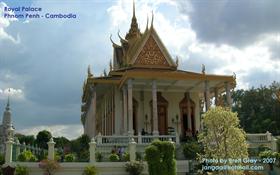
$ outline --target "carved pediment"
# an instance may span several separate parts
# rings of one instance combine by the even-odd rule
[[[150,36],[139,54],[136,60],[136,65],[150,65],[165,66],[169,66],[168,62],[164,56],[164,55],[156,42],[152,36]]]

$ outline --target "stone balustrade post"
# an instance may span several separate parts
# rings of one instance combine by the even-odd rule
[[[180,139],[179,134],[180,133],[176,132],[176,144],[180,144]]]
[[[18,139],[16,139],[16,159],[20,153],[20,143]]]
[[[24,141],[23,144],[23,151],[26,151],[26,145]]]
[[[266,132],[267,138],[268,141],[272,141],[272,134],[268,131]]]
[[[96,162],[95,156],[96,148],[96,143],[93,137],[90,143],[89,142],[90,148],[90,163],[92,163]]]
[[[8,141],[4,144],[6,144],[5,147],[6,145],[5,156],[5,164],[13,163],[12,162],[12,152],[13,148],[12,150],[13,144],[14,143],[13,140],[10,138],[8,138]]]
[[[131,162],[136,160],[136,143],[133,138],[132,138],[130,142],[129,143],[129,150],[130,160]]]
[[[142,144],[142,136],[140,131],[138,134],[138,144]]]
[[[47,142],[48,146],[48,159],[50,160],[54,160],[55,156],[55,148],[54,150],[55,142],[54,143],[53,139],[52,137],[48,143]]]
[[[278,150],[277,145],[277,139],[273,138],[272,141],[271,146],[271,150],[275,152],[279,151]]]
[[[98,144],[102,144],[102,136],[100,132],[99,132],[97,136],[96,135],[97,143]]]

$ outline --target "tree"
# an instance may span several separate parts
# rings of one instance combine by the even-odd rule
[[[39,147],[46,149],[48,148],[47,142],[49,141],[52,136],[50,132],[45,130],[41,131],[37,134],[36,139],[36,143],[37,143]]]
[[[89,145],[90,139],[87,135],[84,135],[80,136],[80,137],[76,139],[71,141],[71,151],[75,153],[76,153],[77,157],[79,160],[80,161],[87,161],[89,158]]]
[[[55,137],[54,140],[55,144],[56,142],[55,147],[58,148],[64,148],[64,146],[70,145],[70,142],[67,138],[63,137]]]
[[[271,132],[274,135],[280,135],[280,128],[278,127],[280,124],[280,102],[279,98],[280,92],[280,83],[274,82],[270,86],[266,87],[267,86],[262,86],[258,88],[253,88],[246,90],[238,90],[234,91],[232,96],[233,98],[233,111],[238,112],[238,116],[241,121],[241,125],[246,132],[253,133],[263,133],[267,131]]]
[[[17,133],[16,135],[15,133],[15,138],[16,136],[21,144],[25,143],[27,145],[34,145],[35,143],[35,137],[32,135],[28,135],[26,136],[22,134]]]
[[[210,159],[214,159],[218,160],[220,159],[224,159],[228,160],[229,158],[234,159],[244,158],[248,157],[247,146],[246,142],[245,133],[239,126],[239,120],[236,113],[231,112],[228,108],[216,107],[217,108],[212,108],[204,114],[203,119],[203,123],[205,128],[203,132],[199,134],[199,142],[203,143],[204,149],[204,153],[200,158]]]

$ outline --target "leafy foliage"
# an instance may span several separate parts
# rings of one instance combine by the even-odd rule
[[[16,136],[21,144],[25,143],[27,145],[35,145],[35,139],[34,135],[27,135],[27,136],[20,134],[16,133],[18,134],[15,134],[15,138]]]
[[[101,162],[103,158],[102,154],[100,152],[96,152],[95,154],[96,160],[97,162]]]
[[[280,99],[279,101],[280,83],[278,82],[273,82],[270,86],[266,87],[267,86],[262,86],[258,88],[252,88],[248,90],[238,90],[234,91],[233,96],[232,94],[234,104],[233,111],[238,112],[238,116],[241,121],[241,125],[246,132],[253,133],[263,133],[267,131],[271,132],[274,135],[280,135],[280,128],[278,127],[280,124]]]
[[[96,175],[97,173],[98,172],[96,167],[94,166],[87,166],[84,171],[83,174],[84,175]]]
[[[191,159],[196,159],[198,154],[200,154],[201,153],[203,148],[201,146],[197,141],[192,141],[185,143],[183,146],[183,153],[186,159],[193,160]]]
[[[55,137],[54,140],[55,144],[56,142],[55,147],[58,148],[64,148],[62,147],[66,146],[70,145],[70,140],[66,139],[68,138],[62,137]]]
[[[118,155],[114,153],[112,153],[111,155],[110,153],[109,160],[112,162],[116,162],[120,160]]]
[[[66,163],[67,162],[74,162],[75,160],[75,155],[73,154],[66,154],[64,159]]]
[[[4,164],[5,162],[5,158],[3,154],[0,154],[0,166]]]
[[[268,151],[264,151],[259,154],[259,157],[262,158],[278,158],[279,160],[280,156],[280,153],[274,152],[270,150],[266,150]]]
[[[55,173],[60,167],[59,163],[57,162],[58,161],[45,159],[43,160],[39,163],[39,168],[43,169],[43,171],[49,175],[54,175]]]
[[[127,172],[131,175],[141,175],[142,171],[144,170],[144,166],[143,162],[135,161],[133,162],[129,162],[125,164],[125,166],[126,172]]]
[[[17,160],[23,162],[36,162],[37,160],[36,156],[30,151],[28,150],[26,151],[24,151],[18,155]]]
[[[175,146],[170,142],[156,140],[158,141],[155,141],[149,146],[145,149],[146,160],[147,160],[149,172],[150,175],[159,175],[157,174],[166,175],[175,175],[176,173],[176,162],[174,158],[175,152]]]
[[[18,175],[29,175],[29,171],[27,167],[23,166],[17,165],[15,170],[15,174]]]
[[[36,142],[40,148],[48,149],[47,141],[48,143],[49,141],[52,136],[50,132],[45,130],[42,130],[44,131],[40,131],[37,135],[36,138]]]
[[[209,158],[218,159],[227,159],[231,158],[233,159],[244,158],[248,157],[247,145],[245,136],[245,132],[239,128],[239,120],[236,113],[231,112],[228,108],[216,107],[212,108],[205,113],[203,117],[203,122],[205,126],[205,130],[199,134],[199,142],[203,143],[204,149],[204,153],[200,156],[201,160],[202,158],[211,159]],[[233,174],[239,172],[229,172]]]
[[[80,136],[80,137],[76,139],[71,141],[71,151],[77,155],[77,157],[78,161],[82,161],[84,162],[89,160],[89,145],[88,143],[90,142],[90,138],[86,135],[84,135]]]

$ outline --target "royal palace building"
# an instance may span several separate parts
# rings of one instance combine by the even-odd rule
[[[186,137],[188,134],[193,135],[201,129],[201,112],[209,109],[211,105],[222,103],[230,107],[232,102],[231,97],[231,92],[235,85],[235,76],[206,74],[204,65],[201,72],[193,72],[178,69],[178,60],[172,58],[153,25],[153,19],[148,23],[144,32],[140,31],[135,13],[135,8],[133,5],[133,13],[130,28],[125,37],[119,36],[120,40],[120,44],[116,44],[111,39],[113,50],[113,57],[110,63],[110,71],[101,76],[94,76],[89,67],[87,78],[83,86],[82,105],[81,110],[82,112],[81,119],[84,129],[84,133],[91,137],[96,136],[99,132],[103,135],[138,135],[138,133],[153,135],[167,135],[176,133],[182,138]]]

